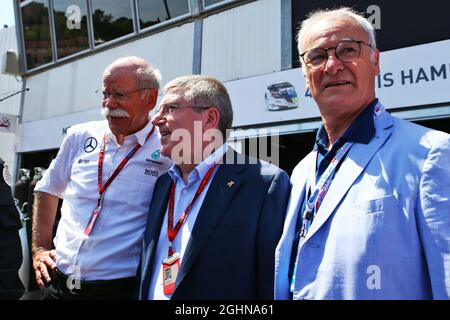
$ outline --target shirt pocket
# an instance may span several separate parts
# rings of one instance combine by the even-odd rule
[[[342,205],[336,213],[333,224],[331,226],[331,234],[336,234],[341,243],[345,242],[347,246],[352,247],[354,252],[361,250],[368,250],[373,247],[383,239],[391,239],[395,234],[397,226],[400,225],[400,221],[405,220],[397,200],[394,195],[387,195],[381,197],[361,202]],[[365,255],[361,251],[360,255]]]
[[[113,191],[111,194],[112,198],[116,201],[122,201],[126,204],[133,207],[136,206],[141,206],[148,207],[152,196],[154,187],[154,183],[153,179],[148,179],[148,181],[137,180],[122,178],[117,177],[116,181],[112,181],[115,186]]]
[[[129,199],[129,203],[132,204],[136,204],[141,205],[148,209],[153,193],[155,183],[152,179],[147,182],[137,181],[133,181],[131,184],[131,189],[136,196],[134,199]]]

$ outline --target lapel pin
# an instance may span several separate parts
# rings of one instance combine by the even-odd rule
[[[235,184],[234,181],[229,181],[227,184],[228,187],[230,188]]]

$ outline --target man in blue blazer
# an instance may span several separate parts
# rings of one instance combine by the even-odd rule
[[[139,299],[161,300],[172,299],[273,299],[274,255],[276,245],[281,235],[290,189],[289,178],[285,172],[272,164],[242,156],[223,143],[232,122],[231,102],[225,87],[217,80],[204,76],[184,76],[171,81],[165,86],[163,100],[153,122],[159,129],[161,136],[162,154],[171,158],[174,162],[168,173],[158,178],[149,211],[149,216],[144,238],[141,267],[138,273],[139,283]]]
[[[283,234],[276,251],[275,299],[449,299],[450,292],[450,136],[442,132],[431,130],[391,116],[375,97],[375,78],[379,73],[379,53],[376,47],[373,27],[365,18],[348,8],[316,12],[303,22],[298,37],[299,50],[307,85],[320,110],[323,124],[318,133],[314,150],[296,166],[291,178],[292,188]]]

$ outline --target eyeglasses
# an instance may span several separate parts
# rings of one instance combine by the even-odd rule
[[[314,48],[304,52],[300,56],[305,64],[311,69],[316,69],[322,67],[329,58],[328,50],[334,50],[336,57],[344,63],[348,63],[352,62],[360,56],[361,48],[361,44],[365,44],[371,48],[373,47],[371,45],[363,41],[351,40],[341,40],[335,47],[323,48]]]
[[[133,93],[139,92],[143,90],[149,89],[151,88],[142,88],[128,92],[114,91],[109,92],[103,89],[98,89],[95,91],[97,95],[100,95],[103,101],[109,100],[113,97],[116,102],[122,103],[128,100]]]
[[[169,104],[171,103],[167,104],[161,105],[157,112],[158,115],[164,117],[170,115],[172,116],[175,111],[189,108],[198,109],[208,109],[211,107],[197,106],[194,105],[190,106],[182,106],[175,104]]]

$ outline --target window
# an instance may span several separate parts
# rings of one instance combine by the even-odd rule
[[[92,14],[94,33],[94,41],[95,45],[99,45],[117,38],[130,34],[134,31],[131,5],[131,1],[127,0],[92,0]]]
[[[154,0],[150,1],[146,0],[138,0],[139,20],[140,29],[148,27],[176,17],[189,13],[189,5],[188,0]]]
[[[54,0],[53,3],[57,48],[57,52],[58,58],[62,58],[87,49],[89,48],[89,43],[87,23],[87,9],[85,0]]]
[[[21,4],[21,11],[23,28],[23,32],[27,65],[27,69],[31,69],[50,62],[53,60],[51,44],[50,30],[48,6],[48,0],[35,0]]]
[[[224,0],[204,0],[204,4],[206,8],[207,7],[221,2],[224,2]]]
[[[26,70],[33,70],[54,63],[63,58],[67,58],[80,53],[87,53],[108,42],[115,44],[120,41],[125,41],[133,36],[137,36],[140,30],[161,24],[165,26],[178,25],[180,21],[189,22],[198,18],[190,16],[191,4],[198,5],[192,0],[13,0],[18,4],[22,25],[22,36],[24,57]],[[202,0],[203,7],[226,9],[226,4],[234,4],[240,0]],[[200,3],[198,9],[202,10]]]

